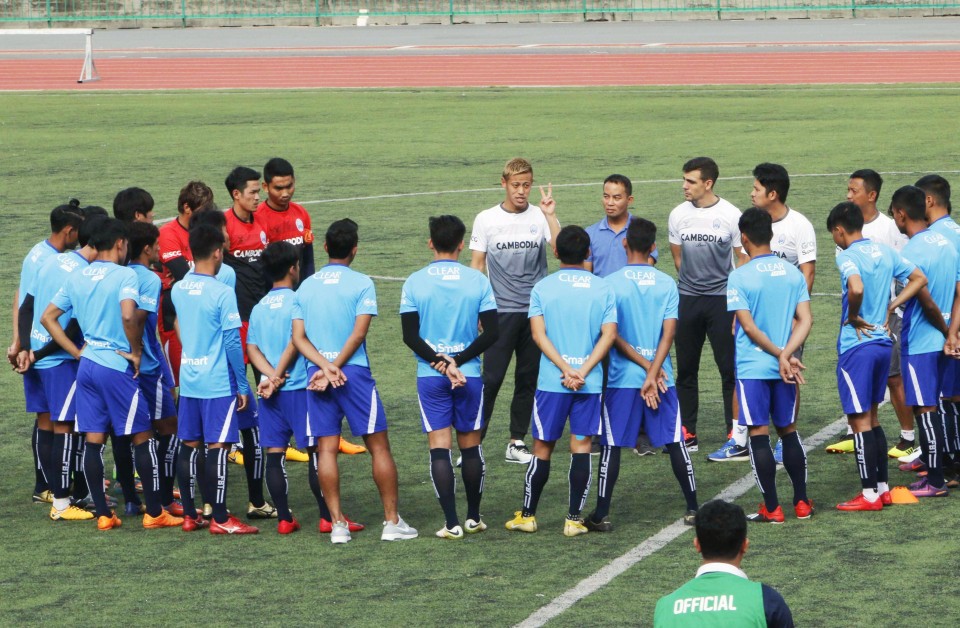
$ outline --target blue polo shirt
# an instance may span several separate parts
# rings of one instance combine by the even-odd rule
[[[623,244],[627,229],[634,216],[628,213],[627,222],[621,230],[616,232],[610,227],[606,216],[598,222],[585,229],[590,238],[590,254],[586,261],[593,263],[593,273],[598,276],[605,277],[627,265],[627,256]],[[656,248],[652,254],[653,260],[658,260],[658,251]]]

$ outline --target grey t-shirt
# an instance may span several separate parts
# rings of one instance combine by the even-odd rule
[[[546,243],[550,241],[550,230],[546,219],[540,207],[530,204],[525,211],[518,213],[508,212],[498,205],[481,212],[474,221],[469,249],[485,253],[487,270],[499,312],[528,312],[532,287],[547,274]]]
[[[728,275],[734,267],[734,253],[742,247],[738,223],[741,213],[734,205],[721,198],[713,206],[698,208],[688,201],[673,209],[669,216],[669,244],[681,246],[681,264],[678,275],[678,286],[680,295],[725,296]]]

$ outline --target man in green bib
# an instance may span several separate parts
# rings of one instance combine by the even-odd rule
[[[720,500],[713,500],[703,505],[697,513],[694,546],[702,556],[703,561],[694,578],[669,595],[662,597],[656,605],[654,624],[656,628],[694,626],[701,628],[713,626],[731,628],[751,626],[792,628],[794,624],[790,610],[783,598],[776,590],[764,584],[750,581],[739,566],[749,546],[747,535],[747,520],[742,507]]]

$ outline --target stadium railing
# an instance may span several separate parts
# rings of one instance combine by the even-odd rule
[[[505,20],[539,16],[547,20],[561,17],[586,20],[621,19],[649,15],[722,19],[725,14],[735,17],[750,13],[827,13],[856,16],[871,12],[894,13],[945,13],[960,8],[960,0],[239,0],[0,0],[0,26],[27,24],[54,26],[68,23],[107,26],[111,23],[145,22],[174,26],[232,24],[238,21],[254,21],[260,25],[291,20],[305,22],[344,18],[351,20],[363,15],[373,18],[394,18],[427,21],[468,21],[484,16]]]

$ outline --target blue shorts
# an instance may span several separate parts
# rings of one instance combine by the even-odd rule
[[[946,366],[944,361],[949,359],[940,351],[911,355],[901,354],[901,370],[906,404],[912,406],[937,406],[940,400],[941,384]]]
[[[153,430],[145,401],[130,366],[126,372],[120,372],[85,358],[81,358],[76,379],[76,408],[77,418],[76,431],[84,433],[112,433],[118,436],[125,436]]]
[[[341,369],[347,378],[347,383],[337,388],[330,387],[324,392],[308,391],[307,411],[317,429],[314,435],[318,438],[342,434],[342,420],[345,416],[353,436],[363,436],[383,431],[387,429],[384,409],[369,368],[360,366],[346,365]],[[311,365],[308,369],[308,379],[319,369]]]
[[[139,387],[144,398],[146,408],[151,421],[163,419],[177,416],[176,404],[171,389],[163,385],[161,373],[151,374],[145,374],[141,372],[138,378]]]
[[[549,392],[536,389],[532,419],[534,439],[549,442],[558,440],[562,434],[568,418],[570,422],[570,434],[578,436],[591,436],[600,434],[601,397],[600,393],[567,393]]]
[[[37,370],[42,387],[47,409],[50,413],[50,420],[57,422],[72,422],[76,420],[76,410],[75,397],[77,370],[80,362],[71,359],[50,368]]]
[[[181,396],[180,401],[178,423],[178,438],[183,441],[199,441],[207,443],[237,443],[239,439],[239,429],[236,414],[236,395],[207,399],[194,398]]]
[[[237,412],[238,430],[244,430],[259,427],[260,423],[259,416],[258,401],[256,395],[256,391],[252,390],[248,397],[248,406],[242,411]]]
[[[468,377],[466,385],[452,390],[450,380],[445,377],[418,377],[417,382],[418,399],[423,433],[453,427],[459,433],[480,430],[483,426],[483,388],[482,377]]]
[[[950,398],[960,396],[960,360],[945,357],[943,364],[943,375],[941,381],[941,395],[945,398]]]
[[[845,414],[858,414],[869,411],[873,404],[879,404],[885,397],[888,377],[890,373],[891,344],[884,342],[869,342],[847,351],[839,356],[836,372],[842,409]]]
[[[23,375],[23,383],[25,403],[25,410],[29,413],[48,413],[49,409],[43,387],[43,383],[40,377],[38,369],[30,368]]]
[[[260,399],[259,406],[260,428],[260,442],[262,448],[286,448],[289,444],[291,437],[295,435],[298,448],[304,448],[315,445],[309,441],[308,436],[309,429],[307,415],[307,391],[303,389],[295,390],[285,390],[281,389],[268,399]]]
[[[607,446],[626,447],[635,447],[641,426],[648,436],[652,445],[659,448],[671,443],[681,442],[682,436],[678,400],[675,388],[670,386],[666,393],[660,393],[660,402],[656,410],[649,408],[640,394],[639,388],[609,388],[603,393],[602,444]]]
[[[797,395],[797,384],[789,384],[779,379],[760,380],[752,379],[737,379],[737,389],[739,404],[739,424],[749,426],[760,426],[769,425],[772,419],[773,424],[779,428],[787,427],[795,422],[796,418],[795,414]]]

